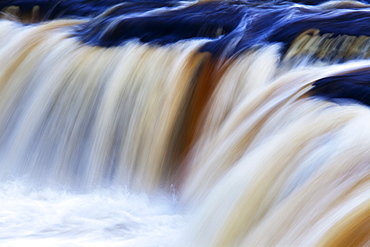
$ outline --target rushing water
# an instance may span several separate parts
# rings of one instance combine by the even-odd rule
[[[186,214],[177,208],[175,198],[167,196],[150,198],[145,194],[130,193],[126,189],[121,187],[100,189],[86,193],[74,193],[61,189],[53,189],[49,188],[34,190],[30,184],[20,181],[1,183],[0,192],[1,199],[0,212],[0,246],[7,246],[117,246],[173,246],[178,245],[176,241],[186,224]]]
[[[370,7],[366,2],[348,1],[303,1],[296,3],[285,1],[211,1],[189,2],[167,1],[73,1],[1,1],[0,45],[0,246],[331,246],[370,246],[370,240],[370,50]]]

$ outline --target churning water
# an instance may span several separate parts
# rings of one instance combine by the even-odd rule
[[[186,224],[187,218],[185,212],[177,207],[175,198],[168,196],[158,196],[150,199],[145,193],[131,193],[122,187],[99,189],[86,193],[74,193],[63,189],[49,188],[34,190],[31,185],[20,181],[1,183],[0,192],[1,199],[0,212],[0,246],[123,246],[177,246],[176,241]]]

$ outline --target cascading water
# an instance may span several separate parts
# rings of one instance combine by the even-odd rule
[[[309,2],[204,1],[196,2],[154,1],[84,1],[20,0],[1,2],[0,43],[0,246],[331,246],[366,246],[370,245],[370,63],[370,30],[370,5],[354,1]]]

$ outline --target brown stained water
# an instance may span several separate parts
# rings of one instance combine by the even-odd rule
[[[327,50],[339,39],[349,40],[342,47],[349,52],[349,42],[359,44],[351,50],[351,57],[367,39],[346,37],[323,37],[314,31],[304,33],[296,39],[284,59],[280,59],[280,45],[273,44],[247,51],[234,57],[217,58],[198,50],[208,39],[182,41],[162,47],[131,41],[121,46],[106,48],[83,44],[71,35],[74,26],[85,21],[65,19],[27,26],[8,20],[0,20],[0,193],[0,245],[5,246],[24,246],[30,244],[41,246],[370,246],[370,111],[368,106],[355,103],[340,104],[311,96],[312,83],[323,78],[369,69],[370,60],[359,60],[338,64],[331,61],[314,61],[301,58],[320,54],[327,58]],[[322,40],[313,48],[307,45],[314,39]],[[300,62],[291,62],[301,55]]]

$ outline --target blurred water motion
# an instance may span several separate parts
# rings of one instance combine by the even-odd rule
[[[107,1],[20,1],[1,1],[0,38],[0,242],[2,246],[22,246],[31,243],[41,246],[317,246],[370,246],[370,59],[370,7],[366,2],[348,1],[273,1],[269,2],[249,1]]]

